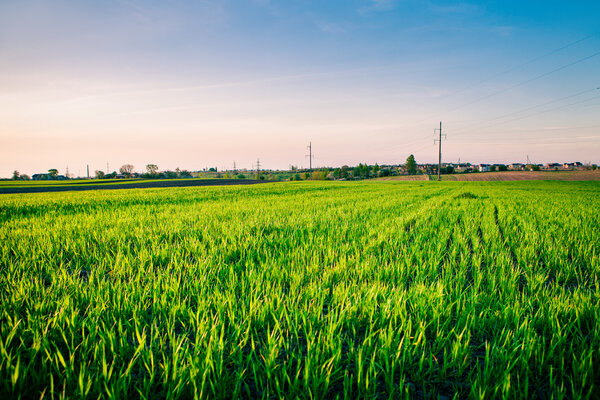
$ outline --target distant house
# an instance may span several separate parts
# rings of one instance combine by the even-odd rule
[[[69,179],[65,176],[63,175],[58,175],[55,177],[54,178],[47,173],[39,173],[41,174],[36,174],[32,175],[32,180],[65,180]]]
[[[490,165],[488,164],[479,164],[477,167],[478,171],[481,172],[489,172],[490,170]]]
[[[559,169],[561,166],[561,164],[557,163],[548,163],[545,165],[545,169],[550,170]]]
[[[513,164],[509,164],[509,166],[508,166],[510,170],[523,170],[525,169],[525,165],[521,163],[511,163]]]
[[[576,169],[581,169],[583,168],[583,164],[580,162],[575,162],[571,163],[564,163],[563,165],[563,169],[571,170]]]
[[[45,174],[41,173],[43,174],[33,174],[32,176],[32,180],[46,180],[50,179],[49,174]]]

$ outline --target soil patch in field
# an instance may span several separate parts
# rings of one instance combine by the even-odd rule
[[[256,180],[226,179],[190,179],[188,180],[176,180],[170,181],[166,180],[154,181],[150,180],[146,181],[141,180],[130,183],[125,183],[121,182],[114,184],[107,183],[89,184],[83,185],[71,184],[59,186],[42,186],[18,187],[4,187],[0,188],[0,194],[29,193],[55,192],[70,191],[97,190],[129,189],[150,188],[184,187],[205,186],[236,185],[246,185],[251,184],[266,183],[266,181]]]
[[[528,180],[558,180],[577,181],[600,180],[600,171],[506,171],[502,172],[495,172],[473,173],[461,174],[443,175],[442,180],[472,181],[505,181]]]
[[[442,180],[447,181],[507,181],[530,180],[550,180],[573,181],[579,181],[600,180],[600,170],[594,171],[510,171],[498,172],[468,173],[460,174],[442,175]],[[377,180],[437,180],[437,176],[419,175],[406,175],[402,176],[398,176],[381,178],[377,178]]]
[[[392,180],[395,181],[399,180],[406,181],[425,181],[430,180],[429,175],[424,174],[422,175],[402,175],[398,176],[386,177],[377,178],[374,180],[388,181]]]

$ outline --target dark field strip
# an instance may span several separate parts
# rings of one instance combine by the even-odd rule
[[[143,398],[147,399],[240,398],[566,399],[600,399],[600,184],[593,182],[293,182],[258,185],[151,190],[48,193],[44,196],[17,194],[0,197],[0,398]]]
[[[52,185],[46,186],[14,187],[0,187],[0,194],[34,193],[53,192],[97,190],[129,189],[152,188],[179,187],[213,186],[234,185],[244,185],[262,183],[266,181],[254,180],[228,179],[188,179],[190,180],[143,181],[141,180],[124,182],[122,181],[114,181],[102,183],[83,183],[79,182],[56,186]]]

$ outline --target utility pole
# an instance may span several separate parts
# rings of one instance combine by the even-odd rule
[[[313,159],[312,150],[312,144],[310,141],[309,144],[307,147],[308,151],[309,149],[309,154],[305,156],[308,157],[309,157],[309,169],[312,173],[312,157]]]
[[[440,120],[440,125],[439,129],[434,129],[434,133],[439,130],[439,139],[434,139],[434,145],[436,141],[439,142],[439,152],[438,173],[438,181],[441,181],[441,176],[442,152],[441,147],[442,137],[442,123]],[[444,138],[446,138],[446,135],[444,135],[443,134]]]
[[[258,178],[260,171],[260,161],[257,157],[256,167],[257,173],[257,178]]]
[[[91,178],[90,177],[89,172],[89,164],[87,164],[87,179]]]
[[[109,171],[109,164],[107,161],[106,168],[106,172],[108,175]]]
[[[234,160],[233,167],[233,172],[236,172],[236,163]]]

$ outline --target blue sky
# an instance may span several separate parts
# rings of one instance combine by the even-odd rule
[[[485,1],[475,2],[378,0],[326,1],[243,0],[237,1],[0,1],[0,176],[10,176],[14,169],[30,174],[53,168],[84,174],[86,163],[92,170],[132,163],[140,172],[147,163],[157,163],[160,169],[184,168],[194,170],[210,166],[251,168],[258,157],[266,169],[308,165],[304,148],[312,140],[316,166],[354,165],[360,163],[402,163],[411,152],[419,162],[437,162],[437,149],[433,143],[433,130],[442,120],[448,137],[444,144],[444,160],[479,162],[524,162],[528,155],[534,162],[573,161],[600,163],[600,49],[600,2]]]

